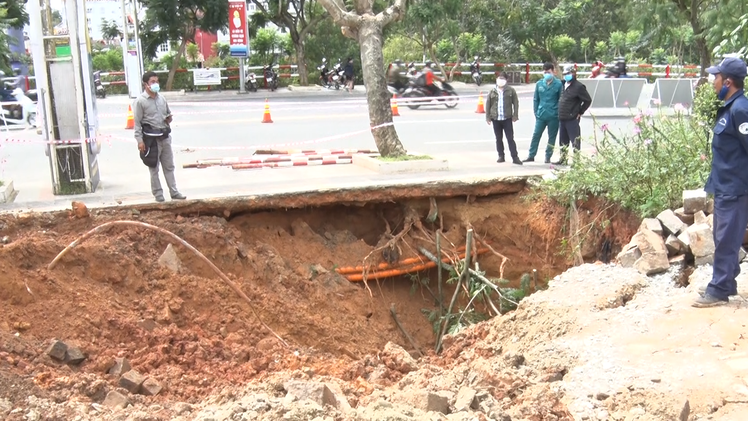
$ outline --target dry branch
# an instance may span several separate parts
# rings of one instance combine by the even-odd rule
[[[422,358],[424,355],[420,348],[417,344],[414,339],[404,328],[397,317],[394,303],[392,303],[390,309],[390,313],[396,324],[401,331],[409,342],[415,349]]]
[[[288,344],[266,324],[262,321],[249,298],[239,287],[236,283],[231,280],[205,256],[199,251],[180,237],[173,233],[165,229],[145,223],[136,221],[111,221],[98,226],[79,237],[58,254],[48,266],[47,270],[51,271],[57,264],[68,252],[94,235],[103,231],[113,226],[131,226],[149,229],[158,232],[167,236],[178,242],[196,255],[217,273],[219,277],[245,301],[259,323],[273,335],[287,348]]]

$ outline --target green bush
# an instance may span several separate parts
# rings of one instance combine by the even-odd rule
[[[555,172],[556,178],[540,183],[539,192],[563,204],[585,199],[589,196],[597,196],[635,212],[643,217],[650,217],[667,208],[677,208],[682,204],[682,190],[703,187],[711,168],[711,130],[714,119],[711,113],[714,96],[710,85],[704,85],[698,89],[692,116],[682,105],[675,105],[675,114],[656,109],[640,111],[633,117],[634,129],[631,133],[613,134],[604,123],[596,127],[593,141],[596,149],[591,156],[576,156],[569,170]]]

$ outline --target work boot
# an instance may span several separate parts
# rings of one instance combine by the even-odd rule
[[[705,308],[719,306],[729,303],[729,299],[721,299],[711,295],[712,294],[705,293],[704,295],[699,297],[692,303],[692,307],[699,308]]]
[[[497,163],[503,163],[505,162],[505,158],[503,156],[499,156],[498,160],[497,158]]]

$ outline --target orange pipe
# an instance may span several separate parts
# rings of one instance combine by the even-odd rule
[[[436,262],[430,261],[427,263],[404,268],[387,270],[372,272],[367,275],[367,279],[378,279],[382,278],[400,276],[411,273],[431,269],[436,267]],[[346,275],[346,279],[352,282],[356,282],[363,281],[364,273]],[[477,255],[483,254],[489,251],[488,249],[478,249]],[[449,257],[442,259],[443,264],[450,261]],[[464,254],[458,257],[463,260],[465,256]]]
[[[410,265],[410,264],[427,262],[429,260],[424,256],[420,256],[419,256],[402,260],[391,265],[388,263],[381,263],[375,266],[340,267],[335,269],[336,272],[343,275],[359,273],[364,271],[366,269],[384,270],[389,269],[393,269],[401,266]],[[460,252],[464,250],[466,246],[460,246],[456,251]]]

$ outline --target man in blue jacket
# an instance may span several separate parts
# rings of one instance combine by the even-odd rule
[[[540,139],[547,126],[548,132],[548,143],[545,155],[545,164],[550,163],[553,153],[559,128],[558,109],[558,104],[563,88],[563,84],[559,79],[555,77],[555,69],[553,63],[545,63],[543,79],[537,82],[534,97],[534,111],[536,122],[532,138],[528,158],[523,162],[533,162],[538,150]]]
[[[743,60],[731,57],[723,60],[720,64],[708,68],[707,72],[714,76],[713,86],[720,100],[724,101],[724,105],[719,108],[712,143],[712,168],[705,187],[706,191],[714,195],[714,213],[713,234],[715,246],[713,274],[710,282],[693,304],[694,307],[711,307],[727,303],[730,296],[738,295],[736,277],[740,274],[739,253],[748,224],[748,102],[744,92],[744,83],[747,72],[746,64]]]

